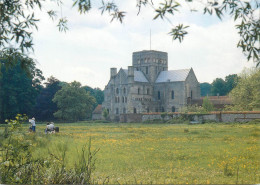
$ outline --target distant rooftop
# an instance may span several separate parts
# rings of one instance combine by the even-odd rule
[[[136,71],[135,69],[134,74],[134,81],[139,82],[148,82],[147,78],[144,76],[143,72],[139,71]],[[123,70],[128,76],[128,70],[127,69],[123,69]]]
[[[183,69],[179,70],[173,70],[165,71],[161,71],[155,82],[156,83],[166,82],[170,82],[185,81],[191,69]]]

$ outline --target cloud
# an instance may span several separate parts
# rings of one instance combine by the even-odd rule
[[[111,67],[124,68],[132,64],[132,52],[150,48],[150,28],[152,31],[152,49],[162,51],[168,52],[169,62],[169,69],[174,69],[193,68],[197,77],[200,82],[209,82],[218,77],[224,78],[226,75],[238,73],[246,66],[252,66],[253,64],[247,62],[240,49],[236,48],[239,37],[232,21],[227,19],[222,22],[211,17],[194,14],[177,15],[171,20],[173,24],[177,24],[182,21],[186,25],[190,24],[189,33],[181,44],[176,41],[172,42],[171,37],[167,34],[173,26],[169,22],[162,20],[153,21],[154,13],[150,7],[143,9],[139,16],[136,16],[137,12],[135,5],[136,1],[124,1],[119,4],[121,8],[127,10],[127,16],[123,24],[116,22],[110,23],[110,17],[106,15],[101,16],[99,11],[95,8],[89,13],[85,15],[80,15],[75,9],[71,9],[70,4],[66,4],[62,13],[68,17],[70,30],[66,33],[60,33],[55,25],[45,14],[38,12],[41,17],[41,21],[39,24],[39,31],[34,33],[35,41],[35,52],[34,56],[39,62],[38,68],[42,69],[44,75],[48,77],[52,75],[61,80],[70,82],[75,80],[92,87],[100,87],[102,90],[109,81]]]

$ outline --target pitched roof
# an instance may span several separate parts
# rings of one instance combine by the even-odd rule
[[[102,106],[103,105],[99,104],[92,113],[95,114],[101,114],[102,112]]]
[[[156,80],[155,83],[168,82],[174,82],[181,81],[185,81],[191,69],[182,69],[180,70],[173,70],[165,71],[161,71]]]
[[[134,74],[134,81],[139,82],[148,82],[147,78],[145,77],[142,71],[136,71],[135,69]],[[127,69],[123,69],[123,70],[128,76],[128,70]]]

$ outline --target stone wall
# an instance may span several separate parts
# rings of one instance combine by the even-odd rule
[[[257,119],[260,119],[260,111],[248,111],[246,112],[212,112],[208,114],[204,114],[188,113],[189,115],[193,115],[193,121],[198,122],[205,121],[205,122],[209,121],[222,122],[228,123],[229,122],[246,122]],[[148,114],[143,114],[142,117],[142,122],[149,120],[162,120],[161,113],[150,113]],[[178,117],[182,115],[181,113],[170,113],[171,116],[167,116],[163,119],[166,120]]]
[[[120,122],[133,123],[138,123],[142,122],[142,116],[144,115],[140,114],[121,114],[120,117]]]

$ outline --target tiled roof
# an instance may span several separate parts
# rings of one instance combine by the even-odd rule
[[[136,71],[135,69],[134,74],[134,81],[139,82],[148,82],[148,81],[144,75],[142,71]],[[128,75],[128,70],[127,69],[123,69],[126,74]]]
[[[174,82],[181,81],[185,81],[191,69],[182,69],[180,70],[173,70],[165,71],[161,71],[156,80],[155,83],[168,82]]]
[[[95,114],[101,114],[102,112],[102,106],[103,105],[99,104],[92,113]]]

